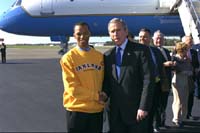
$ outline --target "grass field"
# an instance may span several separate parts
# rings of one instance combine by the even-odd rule
[[[55,49],[59,51],[61,48],[59,45],[50,45],[52,46],[48,45],[7,45],[7,49],[33,49],[31,50],[36,49]],[[104,52],[110,48],[114,47],[112,46],[95,46],[95,49],[100,50],[98,51]],[[69,46],[69,49],[73,47],[74,46]]]
[[[60,46],[58,45],[7,45],[7,48],[28,48],[29,49],[30,48],[31,49],[33,48],[38,49],[36,48],[40,49],[53,48],[60,49]]]

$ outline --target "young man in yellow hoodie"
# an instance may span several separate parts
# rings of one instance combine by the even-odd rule
[[[63,100],[63,104],[66,109],[67,119],[67,133],[83,133],[85,132],[90,133],[99,133],[102,131],[103,115],[102,111],[104,106],[99,103],[99,93],[102,88],[104,66],[103,61],[103,54],[90,47],[88,43],[89,42],[90,32],[88,24],[84,22],[81,22],[74,25],[74,37],[77,42],[77,46],[73,48],[69,51],[61,58],[60,62],[62,70],[62,75],[64,87]]]

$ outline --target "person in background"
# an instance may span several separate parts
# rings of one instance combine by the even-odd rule
[[[196,69],[197,70],[199,66],[198,57],[198,55],[196,50],[192,49],[193,41],[193,40],[192,36],[185,36],[182,38],[182,42],[186,42],[184,43],[186,44],[188,48],[187,55],[190,60],[191,63],[193,68],[193,75],[192,73],[193,81],[195,82],[197,77],[197,73]],[[187,119],[193,119],[192,114],[192,110],[194,99],[194,93],[195,85],[191,85],[190,87],[194,87],[190,89],[191,91],[189,93],[188,104],[187,108],[188,106],[187,112],[188,110],[187,115]]]
[[[128,38],[127,36],[128,40],[129,40],[133,42],[134,42],[134,35],[130,32],[128,32]]]
[[[164,61],[163,65],[164,67],[163,72],[164,70],[164,74],[163,77],[164,77],[163,81],[161,85],[161,92],[158,99],[159,103],[158,105],[159,107],[158,111],[155,117],[155,122],[157,126],[165,127],[166,114],[165,110],[166,110],[168,99],[169,94],[171,87],[172,72],[171,69],[175,64],[175,62],[171,61],[170,51],[162,46],[164,46],[164,34],[159,30],[158,30],[154,32],[153,38],[153,42],[154,46],[158,48],[162,54]]]
[[[196,74],[197,74],[196,77],[195,92],[194,94],[197,99],[200,99],[200,65],[199,66],[198,70],[197,68],[196,71],[197,69]],[[200,51],[200,44],[196,44],[192,46],[192,50],[193,49],[197,51],[199,64],[200,64]]]
[[[121,19],[117,18],[114,18],[109,21],[108,26],[108,31],[111,38],[115,44],[115,47],[111,49],[104,53],[105,75],[104,77],[103,90],[100,95],[100,101],[105,102],[108,97],[110,97],[110,127],[111,133],[148,133],[147,123],[149,112],[151,108],[152,104],[153,95],[153,91],[151,87],[153,83],[153,71],[152,69],[153,65],[150,56],[150,52],[148,47],[129,41],[127,37],[128,35],[128,28],[125,22]]]
[[[183,120],[185,120],[187,115],[187,105],[189,94],[190,89],[191,89],[189,85],[189,80],[193,79],[191,77],[193,72],[192,71],[192,65],[191,65],[189,57],[187,55],[188,48],[186,44],[182,42],[179,42],[175,44],[176,53],[174,57],[174,62],[175,60],[176,64],[174,67],[172,81],[172,85],[173,101],[172,105],[173,117],[172,121],[174,125],[178,127],[182,127],[183,125]]]
[[[155,79],[154,82],[154,86],[150,89],[154,90],[153,101],[153,105],[151,110],[149,114],[149,121],[148,126],[149,133],[158,132],[160,131],[158,123],[154,123],[154,121],[155,117],[160,113],[158,113],[160,109],[159,107],[161,91],[161,85],[163,77],[163,64],[164,60],[161,53],[157,48],[150,45],[151,41],[151,32],[150,30],[146,28],[142,28],[139,33],[139,43],[148,47],[151,53],[152,63],[153,61],[154,67],[154,75]]]
[[[6,63],[6,45],[2,42],[1,46],[0,44],[1,53],[2,63]]]
[[[99,93],[102,89],[102,86],[104,74],[104,69],[103,54],[90,47],[88,43],[89,42],[90,32],[88,24],[84,22],[81,22],[74,25],[74,37],[76,40],[78,45],[70,50],[61,58],[60,63],[62,70],[62,76],[64,87],[63,100],[63,104],[66,109],[67,129],[67,133],[99,133],[102,131],[103,119],[103,111],[104,105],[99,102]]]

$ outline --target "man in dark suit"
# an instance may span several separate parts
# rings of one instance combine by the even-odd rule
[[[165,110],[166,110],[168,100],[168,96],[171,88],[172,70],[172,68],[175,64],[175,62],[171,61],[170,51],[167,49],[163,47],[164,43],[164,34],[159,30],[158,30],[154,32],[153,38],[153,42],[154,46],[158,48],[161,52],[164,60],[163,67],[164,65],[164,76],[165,76],[163,80],[166,80],[162,82],[161,88],[161,92],[159,96],[160,101],[159,102],[159,115],[155,116],[157,117],[155,120],[158,126],[165,126],[166,114]]]
[[[191,61],[191,63],[193,67],[193,79],[195,82],[197,74],[196,72],[196,68],[197,70],[199,66],[198,58],[198,55],[196,50],[192,49],[193,41],[193,40],[192,36],[184,36],[182,39],[182,41],[186,43],[188,47],[188,51],[187,54]],[[193,88],[189,89],[193,91],[190,91],[188,101],[188,108],[187,119],[191,119],[189,118],[193,119],[192,114],[191,115],[192,111],[192,110],[194,99],[194,89],[196,88]]]
[[[195,89],[195,93],[194,93],[196,98],[199,99],[200,99],[200,66],[197,70],[196,75],[197,73],[196,77],[196,81],[197,85]],[[199,64],[200,64],[200,43],[198,44],[196,44],[192,46],[192,50],[193,49],[197,51]]]
[[[6,46],[3,42],[0,46],[1,57],[2,59],[2,63],[6,63]]]
[[[150,89],[154,90],[153,101],[153,105],[151,110],[149,114],[149,121],[148,123],[149,133],[158,132],[159,132],[159,128],[160,124],[158,123],[153,123],[153,120],[158,118],[159,117],[155,117],[160,115],[159,110],[160,112],[160,108],[159,104],[161,99],[160,100],[161,89],[161,85],[163,78],[163,66],[164,60],[161,53],[158,49],[159,48],[154,47],[150,45],[151,41],[151,32],[150,30],[146,28],[142,28],[139,33],[139,43],[140,43],[146,46],[150,49],[152,61],[154,65],[154,75],[155,79],[154,82],[154,86]]]
[[[153,85],[153,71],[152,69],[153,65],[150,56],[150,52],[148,47],[132,42],[127,39],[128,33],[128,29],[124,21],[118,18],[115,18],[109,21],[108,28],[109,34],[116,46],[105,53],[105,68],[105,72],[103,88],[103,92],[101,92],[100,97],[105,96],[110,97],[110,127],[111,133],[147,133],[148,131],[146,122],[148,118],[148,114],[152,106],[152,102],[153,90],[149,88]]]

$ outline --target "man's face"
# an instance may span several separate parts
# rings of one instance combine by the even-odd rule
[[[123,44],[121,43],[125,43],[124,42],[127,37],[128,33],[127,28],[126,30],[124,26],[123,28],[123,25],[119,22],[115,22],[117,23],[110,23],[108,28],[109,32],[109,34],[111,38],[114,42],[115,44],[119,46]]]
[[[139,43],[146,45],[150,45],[151,38],[150,37],[149,33],[144,31],[141,31],[139,34]]]
[[[192,47],[193,41],[192,37],[188,36],[186,36],[185,39],[185,43],[190,49]]]
[[[88,47],[89,38],[90,36],[90,32],[87,26],[82,26],[78,25],[74,27],[74,34],[73,34],[75,39],[76,39],[78,44],[80,48],[84,48]]]
[[[163,39],[162,35],[158,34],[155,34],[153,38],[154,45],[157,47],[158,47],[162,46],[164,42],[164,37]]]

